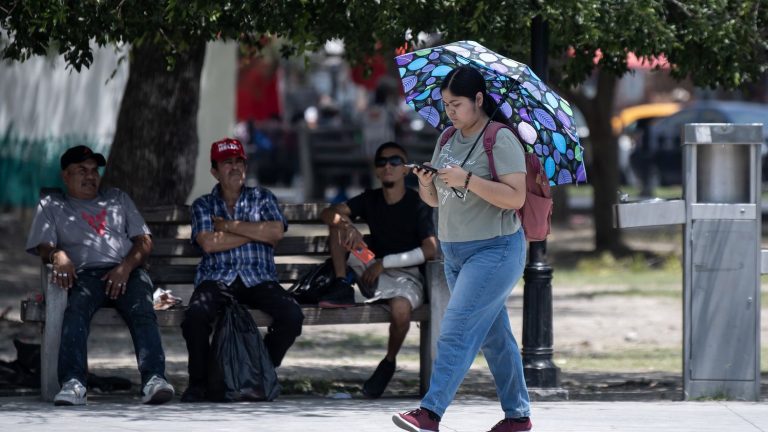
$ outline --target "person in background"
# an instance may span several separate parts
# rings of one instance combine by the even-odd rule
[[[442,323],[429,388],[418,409],[393,415],[393,420],[400,428],[414,432],[438,432],[441,418],[454,397],[470,366],[481,348],[493,376],[505,418],[491,428],[491,432],[515,432],[531,430],[529,397],[525,381],[520,351],[511,331],[506,305],[507,298],[522,275],[526,256],[526,239],[516,212],[524,204],[526,191],[525,158],[522,145],[510,130],[503,128],[498,131],[493,149],[494,162],[499,181],[492,181],[488,157],[482,144],[477,145],[490,120],[507,122],[487,92],[483,76],[471,66],[460,66],[448,73],[440,87],[445,111],[456,130],[444,146],[436,145],[431,162],[438,172],[413,168],[419,179],[419,195],[428,205],[439,208],[438,231],[443,253],[446,279],[451,295]]]
[[[188,350],[189,386],[182,395],[182,402],[199,402],[207,400],[207,373],[212,325],[230,296],[240,303],[264,311],[274,319],[263,341],[274,366],[279,367],[287,351],[301,333],[304,316],[299,305],[278,282],[274,256],[274,248],[287,230],[287,223],[279,208],[276,197],[266,188],[245,186],[246,170],[246,155],[240,140],[225,138],[211,144],[211,173],[218,181],[212,192],[195,200],[191,210],[192,228],[191,241],[203,250],[203,256],[197,268],[194,291],[181,326]]]
[[[357,275],[357,283],[363,295],[369,298],[368,302],[385,302],[391,309],[389,336],[386,355],[372,375],[364,384],[362,393],[371,398],[379,398],[394,374],[396,366],[396,357],[409,330],[411,312],[424,303],[424,281],[419,266],[429,259],[434,258],[436,251],[436,241],[432,219],[432,209],[421,201],[416,191],[406,188],[404,179],[410,172],[405,166],[407,155],[404,149],[394,142],[388,142],[379,146],[375,153],[374,163],[376,176],[381,182],[382,188],[367,190],[345,202],[326,208],[319,217],[329,226],[330,248],[336,279],[332,282],[327,295],[320,300],[320,307],[346,307],[354,304],[354,292],[346,277],[348,264]],[[359,219],[365,220],[370,230],[370,236],[366,242],[352,222]],[[367,262],[361,252],[367,249],[373,252],[375,258]]]
[[[105,157],[80,144],[67,150],[60,158],[62,178],[67,190],[64,195],[52,194],[42,199],[30,229],[26,247],[28,252],[39,255],[44,263],[52,265],[52,282],[68,292],[67,306],[64,315],[58,361],[58,377],[62,388],[54,398],[54,405],[85,405],[87,401],[87,343],[91,319],[96,311],[103,306],[114,306],[126,322],[132,336],[142,383],[141,402],[147,404],[162,404],[174,397],[174,389],[165,379],[165,358],[152,301],[153,285],[148,274],[141,266],[152,249],[151,233],[130,197],[126,193],[114,188],[101,191],[99,167],[106,165]]]

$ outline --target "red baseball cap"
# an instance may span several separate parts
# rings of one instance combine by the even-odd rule
[[[219,162],[229,158],[235,157],[247,159],[242,143],[239,140],[231,138],[226,138],[213,142],[211,146],[211,160],[214,161]]]

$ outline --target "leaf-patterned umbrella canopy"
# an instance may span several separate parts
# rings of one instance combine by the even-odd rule
[[[443,106],[440,90],[441,82],[450,71],[459,66],[470,65],[482,73],[485,78],[488,92],[500,105],[500,109],[510,122],[517,135],[528,151],[538,155],[552,185],[586,182],[583,152],[576,129],[572,109],[569,103],[554,92],[526,65],[500,55],[473,41],[461,41],[400,55],[395,58],[405,93],[406,102],[411,106],[433,127],[442,130],[451,124]]]

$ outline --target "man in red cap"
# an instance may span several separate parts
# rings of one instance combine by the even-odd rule
[[[182,402],[197,402],[207,400],[207,374],[210,346],[209,339],[213,323],[227,300],[227,296],[232,296],[240,303],[262,310],[274,319],[263,341],[275,367],[279,366],[286,352],[300,334],[304,316],[298,303],[279,285],[274,258],[274,247],[282,238],[288,226],[274,195],[266,188],[245,186],[247,157],[239,140],[226,138],[213,143],[211,147],[211,173],[218,181],[212,192],[195,200],[192,206],[192,242],[200,247],[204,253],[195,277],[195,289],[186,312],[182,327],[189,354],[189,386],[182,396]]]

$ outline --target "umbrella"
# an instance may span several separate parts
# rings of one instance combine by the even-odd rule
[[[553,91],[526,65],[500,55],[473,41],[461,41],[404,54],[395,57],[405,94],[406,102],[418,112],[429,124],[441,131],[451,123],[445,112],[441,98],[440,85],[445,76],[456,67],[466,65],[474,67],[485,77],[489,94],[500,104],[500,109],[509,120],[518,137],[524,144],[528,152],[535,153],[541,161],[551,185],[587,182],[583,154],[570,104]]]

